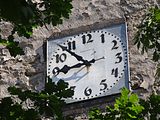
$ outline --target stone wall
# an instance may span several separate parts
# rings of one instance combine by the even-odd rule
[[[147,9],[152,6],[160,4],[160,0],[73,0],[73,6],[72,13],[69,19],[64,19],[63,24],[55,27],[48,25],[46,29],[46,27],[39,28],[35,30],[33,35],[31,39],[22,38],[16,37],[20,41],[20,45],[26,54],[21,56],[11,57],[9,51],[2,46],[0,46],[0,97],[3,97],[9,94],[7,92],[7,87],[13,85],[19,85],[24,88],[32,88],[38,90],[42,89],[44,87],[44,83],[46,72],[45,49],[44,44],[50,36],[54,36],[65,31],[67,35],[74,29],[81,31],[84,27],[100,23],[105,24],[110,21],[114,22],[115,19],[123,19],[127,21],[128,27],[129,52],[130,72],[131,76],[131,80],[130,82],[132,87],[140,96],[145,97],[154,90],[160,93],[160,88],[157,86],[155,86],[155,76],[154,78],[156,68],[156,64],[151,59],[151,55],[146,52],[143,56],[137,49],[134,45],[133,39],[135,34],[137,30],[136,26],[141,22]],[[2,33],[4,38],[8,35],[12,26],[8,23],[0,23],[0,27],[4,30]]]

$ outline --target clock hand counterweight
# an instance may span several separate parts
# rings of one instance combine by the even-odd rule
[[[67,47],[61,45],[57,45],[61,47],[63,51],[65,50],[66,51],[76,58],[78,61],[82,61],[85,65],[89,66],[92,65],[88,62],[90,61],[84,60],[82,56],[78,55],[75,53],[67,49]]]
[[[84,65],[89,66],[84,63],[79,63],[77,64],[76,64],[72,66],[65,65],[59,70],[57,71],[60,72],[61,72],[65,74],[70,70],[74,68],[78,68]],[[100,58],[95,60],[96,59],[93,59],[89,61],[87,61],[91,66],[91,63],[96,63],[94,62],[102,59],[104,59],[104,57]]]

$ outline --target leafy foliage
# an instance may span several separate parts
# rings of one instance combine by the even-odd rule
[[[20,88],[13,87],[9,87],[8,90],[12,96],[10,97],[3,98],[0,103],[0,120],[14,120],[12,119],[19,120],[40,120],[43,116],[47,118],[47,117],[51,117],[55,119],[56,120],[63,120],[62,109],[62,108],[65,104],[64,98],[72,97],[73,95],[73,90],[70,89],[72,88],[68,88],[68,84],[61,80],[56,84],[49,79],[48,78],[48,82],[47,82],[44,90],[38,93],[30,90],[23,90]],[[27,101],[31,101],[29,102],[32,103],[32,106],[28,105],[27,102]],[[15,98],[17,95],[17,100],[15,100]]]
[[[149,120],[159,120],[160,114],[160,95],[158,95],[152,94],[147,100],[139,99],[137,95],[129,92],[130,91],[125,88],[121,90],[121,96],[117,99],[114,105],[115,106],[107,106],[105,112],[103,112],[99,109],[98,108],[94,108],[89,112],[89,116],[90,120],[143,120],[147,118]]]
[[[58,25],[56,24],[61,24],[63,20],[63,18],[69,18],[69,14],[71,13],[72,6],[71,1],[73,0],[40,0],[40,2],[36,2],[32,0],[0,0],[0,22],[1,20],[5,21],[10,22],[12,23],[14,27],[11,33],[10,38],[5,42],[9,44],[5,44],[10,51],[12,56],[13,55],[22,54],[22,50],[18,47],[16,47],[17,43],[17,42],[12,41],[14,40],[14,35],[16,32],[19,36],[23,36],[27,38],[28,38],[32,35],[33,31],[33,29],[39,26],[46,26],[46,24],[51,24],[54,26]],[[1,40],[0,43],[3,43],[4,41],[5,40]],[[12,49],[15,48],[14,50]]]
[[[145,108],[142,113],[143,116],[148,116],[148,114],[150,114],[148,118],[148,119],[153,120],[158,120],[158,115],[160,115],[160,95],[157,95],[153,94],[147,99],[149,100],[144,101],[146,100],[141,100],[140,102],[144,107],[145,105]]]
[[[24,53],[24,51],[22,50],[23,49],[18,46],[19,43],[15,41],[13,41],[13,37],[11,36],[7,38],[9,39],[8,40],[0,39],[0,45],[2,45],[6,46],[6,47],[10,52],[11,56],[15,56],[14,57],[18,54],[23,55]]]
[[[142,110],[145,108],[141,105],[140,105],[138,97],[136,94],[132,94],[125,88],[123,89],[122,90],[120,98],[116,99],[116,104],[115,102],[114,106],[108,106],[106,107],[106,111],[107,112],[103,113],[98,109],[96,108],[92,110],[91,110],[89,114],[90,120],[144,120],[140,117]]]
[[[145,19],[144,19],[139,27],[139,29],[136,36],[135,37],[135,43],[139,49],[142,45],[142,53],[144,53],[144,51],[148,52],[148,49],[152,49],[153,51],[153,59],[154,61],[158,61],[160,58],[160,9],[158,8],[151,8],[147,14],[146,15]]]

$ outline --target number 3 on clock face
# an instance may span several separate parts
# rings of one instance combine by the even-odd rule
[[[126,47],[119,36],[109,32],[105,29],[97,30],[79,34],[61,39],[58,39],[48,43],[48,47],[54,44],[54,52],[51,52],[50,56],[48,60],[48,67],[47,74],[52,80],[56,82],[61,79],[62,79],[70,84],[68,85],[74,89],[74,95],[72,98],[73,101],[78,101],[90,99],[95,98],[99,96],[103,96],[106,92],[114,87],[120,80],[123,77],[127,61],[127,54]]]

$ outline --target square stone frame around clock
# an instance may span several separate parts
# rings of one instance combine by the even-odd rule
[[[51,41],[62,38],[75,35],[80,33],[94,30],[103,29],[107,29],[107,31],[113,33],[121,38],[121,40],[124,44],[126,47],[127,51],[128,52],[128,44],[127,31],[127,27],[126,23],[124,19],[115,19],[113,20],[107,21],[100,23],[95,23],[91,25],[86,26],[82,26],[78,28],[75,28],[55,33],[47,41],[49,45],[50,40]],[[109,96],[113,95],[112,96],[116,95],[120,93],[121,89],[122,88],[124,87],[129,88],[129,83],[130,79],[129,74],[129,67],[128,56],[127,57],[127,62],[126,66],[127,66],[125,71],[125,75],[119,81],[117,85],[116,85],[111,89],[106,92],[104,96],[104,93],[101,97]],[[47,45],[47,62],[49,58],[48,56],[48,52],[49,50]],[[65,100],[67,101],[65,102],[72,103],[72,101],[68,100],[70,101]],[[87,101],[92,101],[90,100],[84,100]],[[127,52],[127,55],[129,54]],[[101,99],[100,97],[99,99]],[[73,102],[75,102],[74,100]]]

